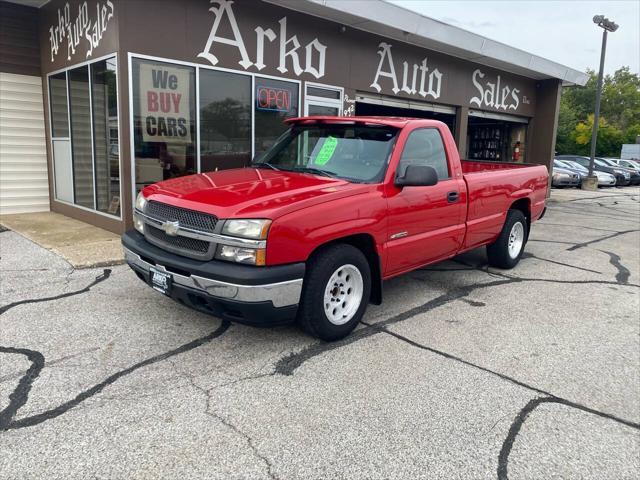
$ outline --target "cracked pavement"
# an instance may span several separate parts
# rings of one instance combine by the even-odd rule
[[[370,307],[361,325],[348,339],[330,344],[316,342],[293,326],[259,329],[228,323],[187,309],[145,286],[127,267],[73,270],[65,261],[10,231],[0,232],[0,478],[217,478],[221,479],[498,478],[638,478],[640,464],[640,188],[598,191],[555,191],[545,219],[535,224],[522,262],[510,272],[487,267],[483,248],[386,282],[384,305]]]

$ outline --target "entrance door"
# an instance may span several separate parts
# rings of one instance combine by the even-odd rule
[[[402,176],[408,165],[425,165],[433,167],[438,174],[439,182],[432,186],[399,188],[394,186],[388,194],[389,226],[387,272],[395,274],[454,255],[460,248],[464,239],[466,206],[466,187],[462,178],[454,178],[451,166],[447,159],[441,135],[437,128],[421,128],[411,132],[405,144],[396,173]]]

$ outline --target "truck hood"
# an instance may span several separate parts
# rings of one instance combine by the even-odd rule
[[[356,184],[341,180],[305,173],[280,171],[251,168],[241,168],[181,177],[157,183],[144,188],[143,193],[147,199],[185,208],[209,213],[221,218],[266,218],[273,219],[291,212],[317,204],[355,194],[364,193],[376,186],[368,184]]]

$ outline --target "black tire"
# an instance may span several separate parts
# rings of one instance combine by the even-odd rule
[[[519,210],[509,210],[502,230],[496,241],[486,247],[489,265],[495,267],[503,269],[511,269],[517,265],[524,251],[528,234],[527,223],[525,215]],[[509,238],[513,228],[516,223],[522,224],[524,237],[519,252],[513,257],[509,251]]]
[[[365,256],[359,249],[347,244],[335,244],[315,253],[308,263],[297,315],[297,319],[300,325],[306,332],[315,337],[327,341],[334,341],[346,337],[357,325],[365,313],[370,298],[371,286],[371,274],[369,264]],[[363,292],[359,307],[351,319],[340,325],[331,322],[325,313],[324,300],[325,288],[333,275],[341,266],[352,265],[359,269],[362,279]]]

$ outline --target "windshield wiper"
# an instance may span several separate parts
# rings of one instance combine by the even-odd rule
[[[336,178],[338,175],[334,172],[329,171],[315,168],[311,167],[296,167],[291,170],[294,171],[298,171],[306,173],[310,173],[319,175],[331,178]]]
[[[277,171],[281,170],[268,162],[257,162],[259,163],[255,163],[251,164],[252,167],[257,168],[262,168],[266,167],[273,170]]]

